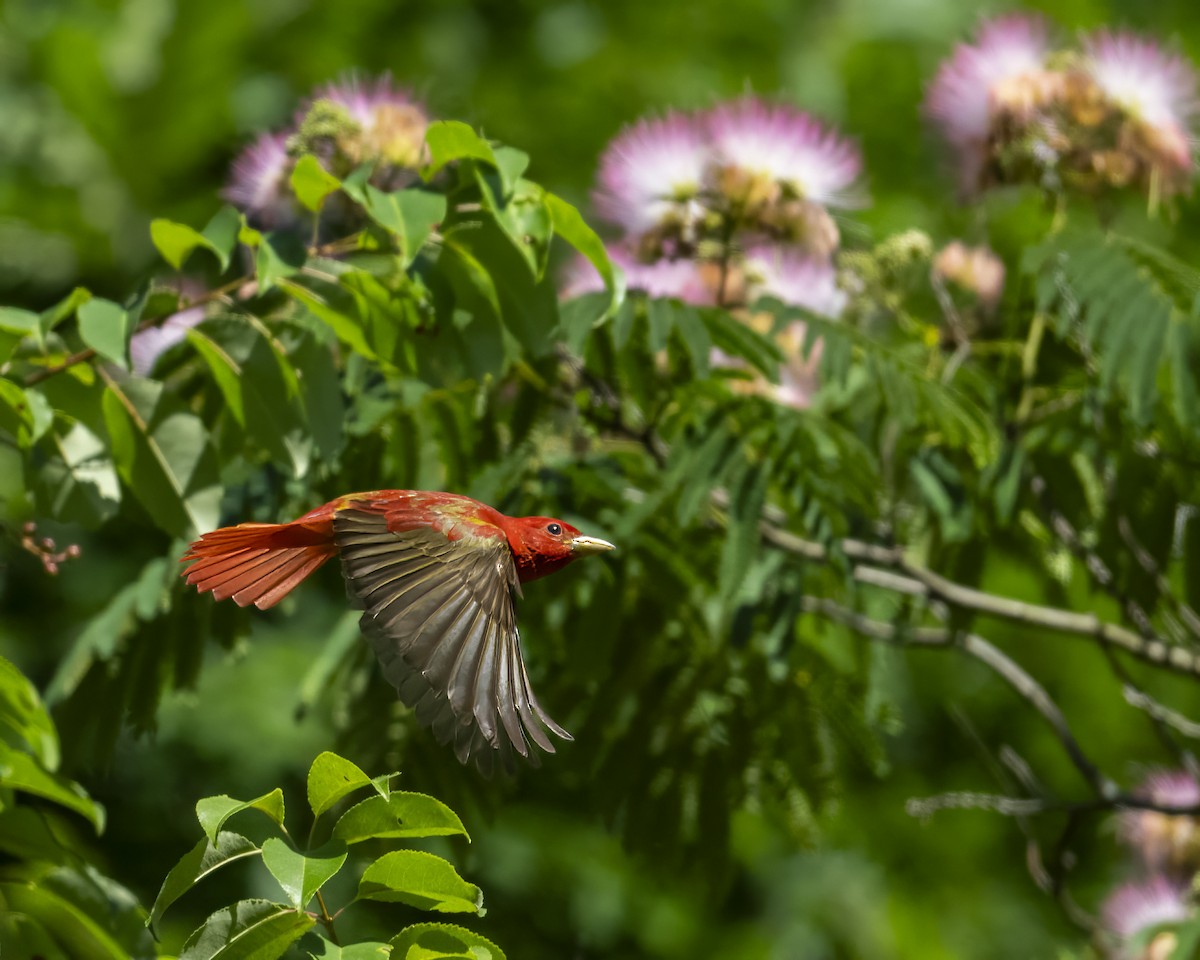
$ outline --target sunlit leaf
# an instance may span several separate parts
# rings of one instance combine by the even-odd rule
[[[11,380],[0,379],[0,430],[5,430],[23,449],[32,446],[44,435],[53,423],[53,410],[44,395],[36,388],[23,389]]]
[[[79,331],[83,341],[99,355],[125,369],[129,367],[128,351],[133,328],[129,313],[121,306],[108,300],[93,298],[78,308]]]
[[[221,795],[200,799],[196,805],[196,816],[209,841],[215,844],[218,835],[227,820],[232,816],[243,811],[253,809],[265,814],[277,824],[282,826],[284,818],[284,799],[281,789],[277,788],[268,793],[249,801],[239,801],[226,795]]]
[[[247,434],[267,451],[276,463],[287,465],[294,476],[301,477],[307,472],[310,451],[305,441],[306,425],[294,379],[294,373],[287,358],[279,356],[268,339],[251,324],[239,319],[210,321],[186,332],[187,339],[204,359],[220,389],[230,412]]]
[[[0,738],[11,746],[28,748],[44,770],[55,771],[59,765],[60,753],[57,732],[33,684],[8,660],[0,655]]]
[[[260,292],[264,293],[270,290],[281,280],[295,275],[305,264],[308,255],[303,242],[294,232],[279,231],[263,235],[257,247],[256,270]]]
[[[211,915],[189,938],[177,960],[274,960],[284,954],[289,946],[315,925],[316,921],[308,915],[284,905],[262,900],[242,900]]]
[[[309,804],[315,816],[320,816],[345,796],[371,784],[372,780],[358,766],[334,753],[327,751],[319,754],[310,767],[307,779],[307,793]]]
[[[90,798],[85,790],[77,783],[43,768],[33,756],[15,749],[4,743],[0,743],[0,785],[46,799],[81,815],[91,822],[97,833],[102,832],[105,818],[104,808]]]
[[[471,913],[483,914],[482,893],[478,887],[463,880],[452,865],[444,859],[423,851],[403,850],[385,854],[367,868],[360,881],[358,899],[400,902],[422,909],[440,912]]]
[[[172,868],[163,882],[146,922],[151,927],[157,923],[168,908],[181,896],[206,877],[221,867],[235,861],[260,854],[259,846],[239,834],[222,830],[217,836],[215,843],[206,837],[202,839]]]
[[[341,181],[322,166],[317,157],[311,154],[304,154],[296,162],[290,177],[291,186],[298,200],[310,211],[319,211],[323,205],[326,198],[342,186]]]
[[[391,941],[394,960],[506,960],[505,953],[491,941],[480,935],[457,925],[433,923],[421,923],[407,927]]]
[[[37,923],[44,936],[43,942],[51,942],[68,957],[92,960],[130,960],[129,952],[104,926],[68,898],[42,884],[35,882],[0,882],[0,904],[4,904],[0,915],[22,915]]]
[[[429,124],[426,133],[426,142],[429,148],[430,163],[421,173],[427,181],[448,163],[462,159],[478,159],[496,167],[497,161],[490,144],[476,134],[469,125],[458,121],[437,121]]]
[[[437,799],[420,793],[393,790],[388,797],[372,796],[346,811],[335,825],[334,835],[350,844],[373,838],[404,838],[457,835],[469,837],[459,817],[447,806]]]
[[[612,263],[603,242],[593,229],[589,226],[575,207],[553,193],[544,194],[544,203],[550,215],[555,233],[572,246],[590,262],[600,275],[610,295],[606,312],[611,315],[619,306],[625,295],[624,276]]]
[[[221,491],[215,460],[203,422],[166,393],[161,383],[131,377],[121,382],[110,379],[103,398],[104,417],[111,440],[111,449],[120,476],[155,521],[166,531],[186,539],[215,527]]]
[[[225,205],[213,217],[201,232],[189,226],[160,218],[152,221],[150,227],[151,239],[163,258],[176,269],[180,269],[197,247],[206,249],[216,257],[222,271],[227,269],[242,224],[241,215],[231,206]]]
[[[7,362],[11,357],[17,346],[25,337],[34,336],[40,340],[41,336],[40,316],[30,311],[13,307],[0,307],[0,364]]]
[[[346,846],[338,840],[318,850],[302,854],[296,851],[285,841],[275,837],[265,840],[262,849],[263,862],[281,886],[292,905],[298,909],[304,909],[317,891],[339,871],[347,858]]]
[[[369,941],[360,942],[340,947],[320,937],[318,947],[310,950],[308,955],[315,960],[387,960],[392,954],[392,947],[385,943]]]

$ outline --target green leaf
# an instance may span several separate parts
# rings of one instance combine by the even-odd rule
[[[217,258],[222,272],[228,269],[234,251],[241,236],[245,221],[242,213],[228,203],[221,207],[204,228],[203,235],[208,242],[208,248]]]
[[[220,479],[206,428],[200,418],[181,408],[160,383],[133,377],[120,382],[110,378],[101,404],[110,438],[112,454],[119,474],[152,518],[165,532],[187,539],[216,527],[221,493]]]
[[[245,810],[254,809],[265,814],[282,827],[284,819],[284,800],[281,788],[277,788],[272,791],[250,801],[239,801],[226,795],[221,795],[200,799],[196,805],[197,818],[209,841],[215,844],[218,835],[225,822],[232,816]]]
[[[298,200],[310,211],[319,211],[327,197],[342,186],[341,181],[323,167],[314,154],[304,154],[297,160],[290,177],[291,186]]]
[[[375,165],[372,161],[360,165],[342,180],[342,189],[345,194],[358,204],[365,206],[366,200],[365,188],[375,170]]]
[[[58,667],[46,691],[46,701],[52,704],[60,703],[76,691],[94,664],[112,660],[140,619],[152,619],[170,606],[168,581],[175,582],[176,572],[167,558],[159,556],[149,561],[134,582],[127,584],[114,594],[103,609],[94,615],[58,662]]]
[[[24,805],[16,805],[0,811],[0,850],[20,860],[35,860],[58,864],[76,862],[79,854],[70,844],[71,831],[66,818],[49,809]]]
[[[34,881],[26,882],[0,882],[0,916],[23,915],[34,920],[54,944],[73,960],[84,957],[88,960],[129,960],[130,954],[116,938],[82,908],[60,893]]]
[[[683,342],[696,376],[705,377],[709,372],[712,341],[707,329],[694,308],[688,305],[676,303],[674,311],[674,328]]]
[[[60,758],[59,740],[53,723],[34,685],[13,663],[0,656],[0,739],[15,747],[24,747],[30,750],[41,766],[50,771],[57,770]]]
[[[481,892],[478,887],[462,879],[452,865],[444,859],[423,851],[403,850],[385,854],[367,868],[361,879],[357,898],[389,902],[402,902],[421,909],[443,912],[483,913]]]
[[[618,309],[625,295],[624,276],[611,262],[604,244],[597,233],[586,223],[578,209],[555,194],[547,192],[543,199],[549,212],[555,233],[572,246],[593,265],[603,280],[609,293],[609,300],[606,315],[612,315]]]
[[[41,312],[39,320],[42,335],[38,342],[44,341],[44,336],[54,329],[61,323],[77,313],[78,308],[91,299],[92,295],[88,289],[77,287],[67,296],[49,308]]]
[[[238,239],[242,221],[241,215],[231,206],[225,205],[218,211],[201,232],[189,226],[164,219],[156,219],[151,222],[150,229],[152,242],[166,261],[177,270],[181,269],[193,251],[198,247],[210,251],[216,258],[222,271],[228,268],[233,249]]]
[[[151,927],[157,923],[170,905],[199,882],[219,868],[229,863],[256,855],[260,852],[259,847],[242,835],[228,831],[222,831],[217,836],[215,843],[205,837],[180,859],[167,875],[155,900],[146,924]]]
[[[715,346],[725,353],[744,360],[775,383],[778,379],[779,366],[783,358],[778,346],[771,338],[754,331],[724,310],[710,309],[697,311]]]
[[[311,766],[307,777],[307,792],[308,800],[315,816],[320,816],[345,796],[357,790],[372,784],[372,780],[358,766],[334,753],[327,751],[319,754]]]
[[[469,308],[483,306],[497,321],[501,319],[502,313],[498,291],[490,273],[470,250],[447,238],[443,248],[439,264],[449,280],[457,298]]]
[[[330,344],[322,342],[311,330],[304,330],[297,341],[289,336],[288,356],[294,367],[309,432],[318,454],[331,464],[340,452],[343,444],[343,427],[346,413],[338,371],[335,365],[334,352]]]
[[[289,280],[280,280],[280,287],[302,304],[317,318],[327,325],[339,339],[355,353],[371,361],[379,359],[366,338],[363,319],[358,315],[353,296],[342,285],[306,277],[302,283]]]
[[[392,947],[385,943],[366,941],[340,947],[323,938],[318,938],[320,952],[313,952],[310,948],[309,955],[314,960],[386,960],[391,956]]]
[[[105,816],[104,808],[90,798],[84,789],[77,783],[43,768],[33,756],[17,750],[4,743],[0,743],[0,786],[38,796],[58,804],[81,815],[91,822],[97,834],[103,831]]]
[[[53,454],[46,459],[37,475],[38,500],[51,515],[65,522],[76,522],[89,527],[96,527],[115,513],[121,498],[120,482],[108,449],[104,442],[84,424],[68,420],[64,415],[51,431],[47,443]]]
[[[546,192],[540,185],[524,180],[519,181],[512,191],[504,191],[497,175],[477,169],[476,178],[479,184],[484,208],[492,212],[494,218],[528,266],[534,278],[539,279],[543,276],[548,262],[550,243],[553,233],[552,219],[544,199]]]
[[[307,430],[293,371],[287,358],[278,354],[267,336],[242,319],[209,321],[186,332],[186,337],[205,361],[222,393],[231,414],[247,434],[264,448],[275,462],[288,467],[294,477],[303,477],[307,472],[311,448],[305,442]]]
[[[19,343],[28,336],[35,336],[40,344],[42,340],[42,331],[39,314],[26,310],[13,307],[0,307],[0,364],[7,362],[12,356]]]
[[[45,396],[35,388],[23,389],[11,380],[0,379],[0,429],[8,432],[22,449],[26,449],[34,445],[52,426],[54,413]]]
[[[128,349],[133,327],[129,313],[117,303],[100,298],[93,298],[78,308],[79,333],[83,341],[99,355],[125,369],[129,369]]]
[[[465,928],[453,924],[423,923],[408,926],[391,941],[393,960],[506,960],[504,952],[490,940]]]
[[[334,836],[350,844],[373,838],[404,838],[457,835],[469,837],[459,817],[441,801],[421,793],[396,791],[386,797],[376,796],[364,800],[347,811],[338,821],[334,829]]]
[[[257,248],[256,269],[260,293],[268,292],[281,280],[296,274],[305,264],[307,257],[307,251],[302,240],[292,232],[273,232],[263,236]]]
[[[435,121],[427,127],[426,140],[430,154],[430,163],[421,173],[426,182],[449,162],[464,159],[481,160],[499,169],[499,164],[489,143],[477,135],[467,123],[452,121]]]
[[[286,952],[289,946],[315,925],[316,919],[283,905],[263,900],[242,900],[211,915],[188,939],[177,960],[275,960]]]
[[[446,199],[443,195],[418,189],[384,192],[368,184],[365,188],[365,210],[372,219],[395,237],[401,250],[401,256],[405,266],[413,260],[435,226],[446,217]]]
[[[308,854],[302,854],[296,851],[285,841],[278,838],[270,838],[263,843],[262,852],[264,864],[279,883],[294,907],[303,910],[318,890],[340,870],[347,857],[347,850],[343,843],[336,841]]]
[[[530,157],[527,153],[511,146],[493,145],[493,156],[506,193],[510,192],[528,168],[530,163]]]

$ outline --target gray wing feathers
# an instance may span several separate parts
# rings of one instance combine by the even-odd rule
[[[359,625],[375,650],[384,674],[423,725],[431,728],[439,742],[452,744],[461,762],[473,761],[488,776],[497,761],[511,769],[514,751],[537,765],[537,753],[529,742],[552,754],[555,748],[542,728],[570,741],[570,735],[544,712],[531,689],[522,656],[511,597],[520,588],[508,545],[500,540],[468,546],[452,542],[432,528],[393,533],[381,514],[351,509],[339,510],[333,523],[349,594],[366,609]]]

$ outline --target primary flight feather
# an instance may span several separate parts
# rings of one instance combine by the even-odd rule
[[[509,767],[514,752],[537,763],[536,747],[554,753],[547,731],[569,741],[570,735],[543,710],[530,686],[520,647],[513,598],[521,593],[521,584],[552,573],[581,556],[614,549],[607,541],[581,535],[575,527],[550,517],[510,517],[470,497],[440,492],[388,490],[345,495],[285,524],[244,523],[204,534],[182,559],[193,563],[185,572],[187,582],[222,599],[267,610],[325,562],[339,554],[349,593],[365,610],[359,624],[400,697],[442,743],[452,742],[458,758],[490,773],[496,760]]]

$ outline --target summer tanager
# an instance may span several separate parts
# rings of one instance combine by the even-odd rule
[[[529,684],[516,624],[513,596],[521,594],[521,584],[555,572],[581,556],[614,549],[607,541],[582,535],[574,526],[548,516],[513,518],[467,496],[438,492],[384,490],[343,496],[285,524],[245,523],[204,534],[185,554],[187,582],[222,599],[267,610],[326,561],[339,554],[349,595],[366,610],[359,625],[372,645],[386,676],[404,701],[443,744],[451,741],[461,762],[473,761],[487,774],[497,760],[511,767],[513,751],[537,763],[531,743],[552,754],[554,749],[545,729],[568,741],[573,738],[542,709]]]

